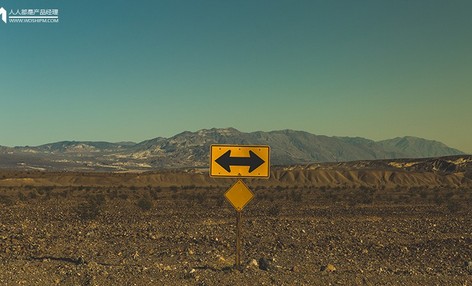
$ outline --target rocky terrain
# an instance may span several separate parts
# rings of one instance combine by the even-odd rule
[[[393,189],[438,188],[442,187],[457,188],[468,188],[472,186],[472,156],[467,155],[421,159],[409,159],[358,161],[337,163],[319,163],[315,164],[272,167],[269,180],[247,179],[253,186],[273,188],[326,188],[337,189],[354,188]],[[34,170],[27,171],[9,170],[0,171],[0,186],[14,187],[59,186],[84,186],[88,185],[99,186],[121,185],[127,187],[144,187],[148,186],[175,187],[181,187],[197,185],[203,187],[211,187],[223,183],[230,183],[233,179],[217,179],[208,177],[208,168],[184,168],[145,172],[108,173],[100,172],[49,172]]]
[[[472,285],[472,178],[470,174],[470,155],[420,160],[387,160],[274,167],[269,180],[244,180],[256,196],[243,211],[242,270],[234,269],[235,253],[235,210],[222,196],[235,180],[209,178],[206,170],[188,169],[135,173],[110,173],[56,172],[0,170],[0,285]]]
[[[376,142],[368,139],[357,137],[331,137],[320,135],[316,135],[301,131],[285,130],[277,131],[244,133],[233,128],[219,129],[214,128],[200,130],[196,132],[184,132],[169,138],[160,137],[138,143],[126,142],[117,143],[64,141],[32,147],[0,147],[0,168],[31,170],[43,170],[52,171],[56,170],[81,171],[147,171],[159,169],[201,167],[208,167],[210,144],[228,144],[267,145],[271,146],[271,162],[276,165],[285,165],[382,159],[438,157],[438,156],[463,155],[461,151],[449,147],[436,141],[413,137],[402,137]]]

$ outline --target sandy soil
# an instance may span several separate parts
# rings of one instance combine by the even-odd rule
[[[98,186],[13,186],[0,188],[0,285],[472,285],[472,194],[470,190],[441,188],[400,190],[305,188],[271,187],[251,186],[256,196],[243,211],[243,271],[234,269],[235,249],[235,211],[222,195],[230,185],[226,182],[213,186],[162,187],[158,186],[132,187]]]

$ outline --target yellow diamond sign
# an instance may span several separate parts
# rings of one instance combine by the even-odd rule
[[[225,194],[226,199],[231,203],[236,210],[236,211],[240,212],[246,205],[249,201],[251,201],[254,195],[253,194],[245,184],[240,180],[238,180]]]

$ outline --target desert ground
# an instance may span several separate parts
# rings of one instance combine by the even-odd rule
[[[165,171],[141,174],[84,173],[19,171],[0,171],[0,285],[472,285],[472,192],[469,181],[448,177],[443,180],[436,179],[428,187],[422,179],[411,177],[404,183],[381,185],[386,179],[397,180],[405,174],[379,175],[375,172],[356,174],[363,182],[344,175],[343,183],[328,185],[306,172],[301,175],[293,170],[284,169],[281,173],[274,172],[270,180],[246,180],[255,197],[242,211],[243,223],[242,269],[235,269],[236,212],[223,196],[235,179],[209,179],[205,172]]]

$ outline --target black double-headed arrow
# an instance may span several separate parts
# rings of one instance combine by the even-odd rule
[[[215,161],[228,172],[231,172],[230,166],[249,166],[249,173],[250,173],[256,169],[264,163],[266,162],[258,156],[258,155],[251,151],[249,151],[249,157],[231,157],[231,150],[229,150],[226,152],[217,159]]]

